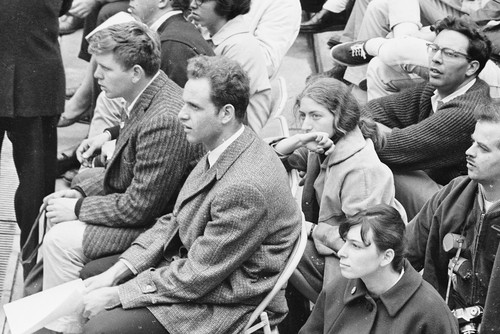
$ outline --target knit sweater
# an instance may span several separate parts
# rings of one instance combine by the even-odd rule
[[[425,170],[436,182],[444,184],[449,182],[452,178],[466,173],[465,152],[470,145],[470,137],[474,130],[475,122],[473,111],[479,105],[490,103],[489,87],[483,80],[477,79],[476,83],[464,94],[443,104],[437,112],[433,112],[430,102],[436,88],[426,82],[400,93],[372,100],[364,108],[363,113],[393,130],[388,134],[386,146],[377,152],[382,162],[386,163],[392,170]]]
[[[137,236],[154,223],[155,218],[172,211],[177,195],[186,177],[203,153],[201,147],[191,145],[187,142],[183,129],[176,115],[183,105],[181,97],[182,90],[162,72],[145,90],[135,105],[118,138],[114,154],[102,176],[84,181],[76,186],[85,195],[78,213],[78,219],[88,224],[84,234],[83,247],[86,257],[93,258],[125,250]]]

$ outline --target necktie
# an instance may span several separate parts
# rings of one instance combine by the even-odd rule
[[[436,111],[439,111],[444,103],[440,100],[437,101]]]
[[[126,103],[123,103],[123,104],[120,111],[120,129],[122,129],[124,127],[125,123],[128,119],[127,112],[127,108]]]

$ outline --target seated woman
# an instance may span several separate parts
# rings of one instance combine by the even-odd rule
[[[404,257],[405,247],[405,225],[398,211],[387,205],[381,204],[359,212],[340,225],[339,231],[346,244],[337,252],[340,259],[340,269],[342,276],[326,285],[321,292],[311,315],[299,334],[330,333],[340,334],[345,333],[369,334],[367,333],[458,333],[458,323],[443,300],[434,288],[421,277]]]
[[[334,254],[344,244],[338,233],[338,226],[349,217],[376,204],[383,203],[396,208],[406,220],[405,210],[396,199],[392,171],[380,161],[375,151],[375,145],[383,145],[378,141],[376,125],[370,119],[360,119],[360,108],[355,98],[346,85],[334,78],[313,78],[296,100],[295,109],[301,119],[304,132],[282,140],[273,145],[287,168],[306,172],[302,198],[302,209],[306,219],[310,225],[310,240],[300,264],[290,282],[313,302],[323,287],[323,280],[329,280],[338,274],[338,259]]]

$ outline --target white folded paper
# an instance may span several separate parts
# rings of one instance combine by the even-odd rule
[[[83,295],[85,287],[81,279],[75,280],[35,294],[12,302],[4,305],[5,312],[9,325],[12,334],[25,334],[32,333],[53,321],[70,314],[79,314],[83,312]]]
[[[126,12],[118,12],[118,13],[114,15],[109,18],[104,22],[97,27],[87,35],[85,37],[86,41],[87,40],[97,32],[109,27],[113,25],[129,22],[134,21],[136,21],[134,17],[130,14]]]

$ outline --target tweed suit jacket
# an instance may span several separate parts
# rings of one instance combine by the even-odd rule
[[[24,0],[20,1],[0,0],[0,39],[1,43],[0,52],[0,117],[22,117],[55,116],[61,114],[64,110],[65,75],[58,40],[58,17],[68,10],[71,5],[71,0]]]
[[[188,143],[177,115],[183,104],[181,97],[182,90],[161,71],[159,76],[147,87],[131,111],[129,118],[120,132],[113,156],[101,176],[84,181],[76,187],[85,195],[77,212],[79,220],[88,224],[84,234],[84,253],[92,259],[101,254],[99,248],[105,246],[109,248],[111,243],[116,252],[124,251],[138,235],[153,224],[155,218],[172,211],[178,193],[186,177],[203,153],[201,146],[194,146]]]
[[[170,333],[240,333],[254,308],[272,288],[282,270],[300,230],[301,213],[291,194],[284,168],[274,152],[247,127],[243,134],[225,150],[218,160],[210,169],[206,170],[206,160],[200,161],[186,181],[180,193],[173,213],[160,218],[154,226],[135,240],[133,244],[122,256],[140,272],[135,278],[119,286],[120,298],[123,308],[147,307]],[[283,319],[287,311],[283,289],[268,307],[272,324]]]

